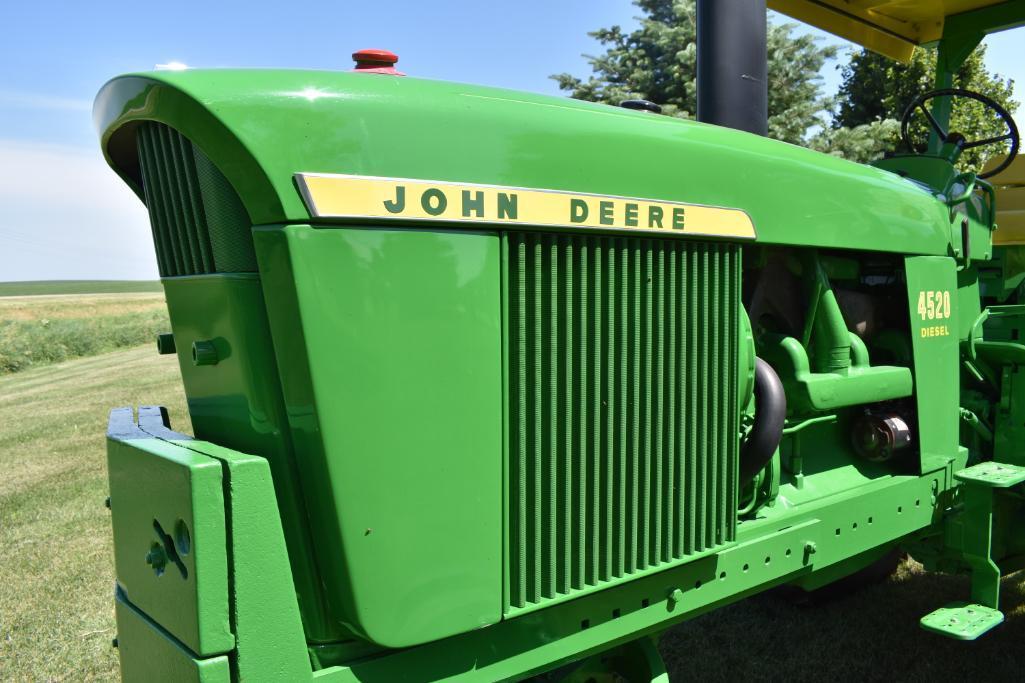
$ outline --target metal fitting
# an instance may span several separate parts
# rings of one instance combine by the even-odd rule
[[[219,361],[217,350],[213,342],[209,340],[195,341],[192,346],[192,357],[194,364],[198,366],[209,365],[216,365]]]

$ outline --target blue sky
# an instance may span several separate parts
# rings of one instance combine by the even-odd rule
[[[133,2],[7,2],[0,3],[0,239],[0,280],[103,278],[154,278],[157,274],[144,207],[102,163],[91,119],[91,101],[102,82],[120,73],[147,69],[176,60],[197,67],[300,67],[349,69],[354,49],[380,46],[400,54],[400,68],[414,76],[486,84],[558,95],[550,74],[566,71],[584,76],[589,70],[582,54],[600,51],[587,31],[614,24],[632,27],[637,9],[627,0],[521,0],[515,3],[486,3],[463,0],[377,3],[308,1],[304,3],[229,2],[180,0],[173,3]],[[990,37],[989,68],[1019,82],[1018,100],[1025,87],[1025,51],[1020,30]],[[823,70],[825,89],[834,92],[840,79],[834,62]],[[1025,110],[1017,116],[1025,124]]]

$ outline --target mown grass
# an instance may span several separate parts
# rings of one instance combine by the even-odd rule
[[[159,281],[85,280],[52,280],[51,281],[0,282],[0,297],[17,296],[118,293],[161,292],[162,287]]]
[[[152,342],[158,333],[170,330],[162,293],[129,293],[116,294],[10,296],[0,298],[0,375],[22,371],[28,368]]]
[[[117,679],[117,656],[110,643],[115,634],[112,597],[114,581],[109,513],[103,503],[107,493],[104,433],[110,407],[158,403],[169,407],[175,428],[191,432],[175,356],[159,356],[151,345],[0,376],[0,517],[0,681],[72,681]]]

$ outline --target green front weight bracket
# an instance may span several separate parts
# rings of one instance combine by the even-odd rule
[[[112,410],[108,432],[108,460],[117,580],[116,603],[122,678],[127,681],[168,680],[229,681],[229,658],[237,663],[238,677],[253,680],[308,680],[312,675],[267,460],[189,438],[171,431],[163,408],[142,407],[136,424],[130,407]]]

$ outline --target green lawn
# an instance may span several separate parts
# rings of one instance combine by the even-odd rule
[[[107,490],[104,435],[110,407],[145,404],[167,404],[176,427],[190,432],[176,357],[158,355],[152,345],[37,368],[0,377],[0,624],[0,681],[107,680],[117,677],[116,651],[110,647],[114,632],[112,592],[114,581],[109,513],[103,505]]]
[[[57,280],[47,281],[0,282],[0,297],[19,296],[85,294],[152,292],[162,292],[162,287],[159,281],[80,280],[79,280]]]
[[[0,579],[0,681],[103,680],[117,678],[117,653],[109,646],[114,635],[112,550],[108,512],[102,504],[107,493],[104,434],[108,409],[119,405],[160,404],[169,406],[174,428],[190,431],[175,357],[159,356],[149,345],[0,376]],[[674,681],[906,681],[1015,681],[1023,679],[1020,648],[1025,636],[1025,612],[1018,605],[1025,601],[1025,592],[1018,576],[1003,581],[1008,622],[976,643],[960,643],[920,631],[918,617],[947,602],[967,595],[965,579],[923,574],[914,564],[906,563],[892,580],[822,606],[798,607],[772,594],[755,597],[673,628],[662,637],[661,649]]]

